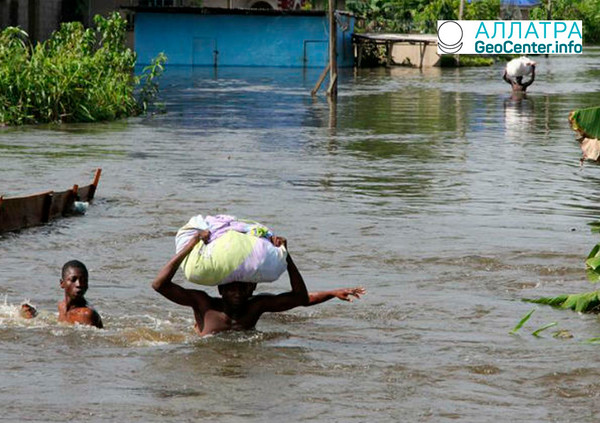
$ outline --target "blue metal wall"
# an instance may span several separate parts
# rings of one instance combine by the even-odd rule
[[[325,67],[328,61],[328,23],[327,16],[299,16],[289,15],[273,16],[251,15],[206,15],[186,13],[159,13],[137,12],[135,19],[135,50],[138,56],[138,64],[149,64],[152,58],[162,51],[168,56],[168,64],[179,65],[213,66],[216,60],[218,66],[240,66]],[[343,15],[338,17],[344,23],[338,26],[338,66],[353,66],[353,54],[351,36],[354,26],[354,18]]]

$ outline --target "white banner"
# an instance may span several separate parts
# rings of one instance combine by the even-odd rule
[[[438,45],[437,50],[438,54],[517,54],[521,55],[534,54],[582,54],[582,21],[495,21],[459,20],[455,21],[447,20],[439,20],[437,24]]]

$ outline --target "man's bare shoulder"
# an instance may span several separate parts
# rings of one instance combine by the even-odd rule
[[[67,311],[65,306],[62,302],[59,306],[59,316],[58,320],[66,323],[88,325],[95,326],[101,328],[103,327],[101,318],[98,312],[92,307],[88,305],[75,307]]]
[[[297,296],[292,292],[277,293],[279,294],[265,293],[257,294],[250,299],[248,308],[250,313],[259,315],[265,312],[277,312],[286,311],[299,306],[302,305],[298,300]]]
[[[186,289],[187,293],[190,297],[192,299],[193,303],[192,307],[209,308],[213,308],[216,302],[221,299],[213,297],[204,291],[195,289]]]
[[[278,295],[279,294],[267,293],[261,293],[254,295],[248,299],[248,305],[255,305],[267,303],[274,300]]]

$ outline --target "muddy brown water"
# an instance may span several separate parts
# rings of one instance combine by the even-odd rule
[[[88,183],[96,166],[104,169],[96,199],[85,216],[58,220],[49,225],[0,236],[0,368],[1,421],[165,422],[176,421],[262,422],[266,421],[391,422],[598,421],[600,347],[583,342],[600,334],[599,318],[540,306],[517,336],[508,333],[532,306],[519,299],[595,289],[586,281],[584,259],[599,237],[589,231],[588,223],[598,219],[600,167],[579,164],[580,151],[566,119],[570,109],[600,104],[600,49],[588,48],[582,56],[538,58],[538,77],[525,101],[512,101],[499,64],[491,68],[359,70],[342,72],[336,128],[330,129],[330,110],[323,96],[312,101],[309,93],[321,70],[231,68],[213,69],[170,68],[161,83],[168,114],[111,123],[4,129],[0,132],[0,192],[9,196]],[[255,331],[198,338],[193,334],[190,310],[171,304],[151,290],[150,281],[174,251],[174,233],[192,214],[226,213],[261,220],[289,239],[290,249],[310,289],[365,285],[369,295],[351,304],[336,301],[262,318]],[[104,318],[106,330],[60,326],[55,319],[60,265],[74,257],[86,262],[90,271],[89,297]],[[30,322],[15,317],[16,306],[26,298],[38,306],[42,315]],[[279,281],[259,287],[261,292],[281,292],[289,287],[286,274]],[[552,321],[559,324],[535,337],[530,332]],[[556,330],[566,330],[573,337],[555,338]]]

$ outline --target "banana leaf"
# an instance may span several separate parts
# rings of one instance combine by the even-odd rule
[[[594,246],[590,252],[585,262],[586,263],[588,280],[593,283],[597,283],[600,279],[600,243]]]
[[[600,233],[600,221],[595,221],[587,223],[588,226],[590,226],[590,229],[592,233]]]
[[[523,301],[532,303],[549,305],[564,309],[570,309],[578,312],[587,313],[596,313],[600,312],[600,291],[593,291],[591,292],[576,294],[565,294],[554,297],[544,297],[536,299],[524,299]]]
[[[600,257],[600,243],[597,243],[592,249],[588,255],[587,259],[597,258]]]
[[[599,270],[587,269],[586,271],[586,275],[589,282],[593,284],[600,282],[600,268]]]
[[[584,109],[580,109],[572,111],[569,116],[569,120],[573,129],[578,132],[581,136],[597,140],[600,139],[600,106],[598,107],[592,107]]]
[[[583,155],[583,160],[587,160],[596,161],[600,158],[600,140],[598,139],[583,137],[580,141],[580,147],[582,151]]]

